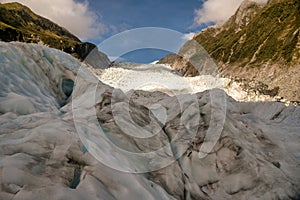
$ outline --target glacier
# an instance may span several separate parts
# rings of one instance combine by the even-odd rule
[[[111,67],[104,70],[94,70],[98,77],[102,82],[115,88],[119,88],[125,93],[133,89],[135,90],[154,91],[160,91],[172,96],[180,94],[186,94],[188,93],[193,94],[214,88],[218,88],[223,90],[231,97],[238,101],[245,101],[249,102],[253,101],[257,102],[270,101],[276,101],[278,97],[273,97],[262,94],[258,94],[253,91],[247,91],[241,87],[239,83],[228,78],[211,76],[212,75],[201,75],[193,77],[184,77],[182,76],[168,65],[166,64],[158,64],[154,63],[146,64],[129,63],[123,62],[125,63],[114,63]]]
[[[276,102],[238,102],[219,89],[212,89],[216,86],[214,81],[206,89],[198,76],[196,81],[180,77],[166,66],[154,65],[147,76],[156,77],[172,84],[165,91],[160,81],[158,85],[151,84],[135,88],[144,80],[141,71],[147,71],[149,66],[112,68],[97,72],[69,55],[57,50],[36,44],[10,43],[0,42],[0,78],[0,199],[26,200],[54,199],[291,199],[299,197],[300,185],[300,107]],[[211,143],[214,138],[207,137],[209,131],[221,131],[210,152],[202,152],[202,147]],[[225,90],[239,98],[239,92],[225,84]],[[221,129],[217,129],[222,119],[224,119]],[[212,99],[212,94],[222,100]],[[206,156],[199,158],[201,152]]]

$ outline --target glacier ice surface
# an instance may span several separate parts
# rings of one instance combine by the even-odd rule
[[[195,94],[182,94],[188,89],[180,86],[185,84],[194,91],[198,90],[190,83],[194,80],[179,80],[176,75],[169,75],[158,64],[153,76],[164,74],[157,77],[173,84],[171,89],[179,91],[177,96],[170,96],[160,92],[151,85],[145,85],[145,89],[154,91],[132,91],[128,83],[138,84],[143,78],[140,73],[123,69],[109,69],[99,78],[112,85],[118,82],[120,90],[104,84],[96,78],[87,79],[92,72],[71,56],[60,51],[36,44],[8,43],[0,42],[0,165],[0,199],[12,199],[16,200],[33,199],[193,199],[284,199],[295,198],[299,193],[300,178],[299,173],[300,153],[300,111],[299,107],[270,102],[256,103],[240,103],[226,95],[226,120],[219,138],[212,151],[205,158],[199,159],[199,150],[205,141],[205,135],[211,123],[218,124],[218,116],[222,114],[222,108],[212,104],[209,91]],[[139,166],[136,160],[149,162],[145,167],[156,167],[167,160],[171,162],[163,168],[143,173],[127,173],[111,168],[110,163],[118,164],[121,169],[131,169]],[[145,153],[154,151],[170,144],[170,140],[174,141],[171,146],[154,157],[142,158],[128,157],[120,152],[115,146],[128,152]],[[138,132],[132,132],[131,124],[145,129],[145,134],[156,133],[151,139],[134,137]],[[196,102],[180,104],[178,98],[194,97]],[[176,160],[173,156],[182,149],[184,154]],[[99,123],[106,134],[99,134]],[[84,139],[78,132],[78,127],[84,134]],[[211,106],[215,106],[216,113],[211,112]],[[117,80],[125,75],[124,82]],[[64,80],[70,80],[64,87]],[[122,128],[117,123],[126,124]],[[75,86],[71,92],[72,81]],[[130,102],[127,108],[125,102]]]

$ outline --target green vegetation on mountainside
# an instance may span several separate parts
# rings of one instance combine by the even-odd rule
[[[82,43],[77,37],[73,35],[65,29],[61,27],[47,19],[35,14],[27,7],[21,4],[17,3],[8,3],[4,4],[0,4],[0,41],[10,42],[11,41],[17,41],[31,43],[41,43],[46,45],[52,48],[56,48],[72,55],[77,58],[83,60],[89,51],[90,51],[97,46],[90,43]]]
[[[209,53],[216,61],[220,61],[224,63],[235,63],[241,66],[247,64],[258,65],[265,62],[289,64],[299,63],[299,50],[297,44],[299,40],[300,24],[300,4],[299,0],[286,0],[268,4],[257,13],[249,23],[238,31],[236,31],[236,27],[229,21],[233,21],[234,16],[223,26],[225,26],[216,36],[212,35],[207,31],[199,34],[195,38]]]

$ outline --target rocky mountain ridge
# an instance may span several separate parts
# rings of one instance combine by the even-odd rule
[[[195,36],[195,40],[201,44],[211,55],[217,62],[221,62],[225,64],[238,64],[242,67],[246,65],[251,66],[260,65],[267,62],[293,65],[294,64],[299,64],[300,55],[299,54],[299,47],[296,46],[299,41],[300,16],[299,15],[299,1],[292,0],[276,1],[271,1],[263,7],[254,2],[246,0],[241,5],[234,15],[226,22],[215,36],[209,36],[206,30]]]
[[[293,0],[286,0],[270,1],[264,6],[248,0],[243,2],[237,11],[225,24],[217,26],[209,27],[195,36],[193,40],[202,46],[214,60],[218,66],[221,75],[236,79],[243,79],[247,82],[255,81],[267,85],[269,90],[273,90],[278,88],[278,95],[295,102],[299,102],[300,98],[298,90],[300,86],[299,78],[300,74],[300,26],[299,1]],[[199,74],[199,70],[188,61],[193,55],[188,53],[192,42],[189,41],[179,50],[178,55],[169,55],[162,59],[159,63],[168,63],[172,65],[174,69],[180,70],[184,76],[194,76]]]
[[[82,61],[85,61],[91,65],[97,68],[103,68],[108,66],[110,62],[107,56],[103,53],[98,51],[97,46],[91,43],[87,42],[82,42],[75,36],[65,29],[45,18],[38,15],[33,12],[27,7],[19,3],[9,3],[1,4],[0,2],[0,41],[8,42],[12,41],[16,41],[30,43],[36,43],[45,45],[50,47],[55,48],[70,54],[75,57]],[[102,64],[97,64],[98,61]]]

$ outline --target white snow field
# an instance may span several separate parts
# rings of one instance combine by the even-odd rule
[[[205,75],[193,77],[183,77],[174,71],[169,65],[163,64],[146,64],[118,63],[116,67],[113,66],[104,70],[98,71],[98,76],[101,81],[115,88],[120,88],[123,92],[127,92],[132,89],[136,90],[153,91],[162,91],[171,95],[191,93],[192,94],[215,88],[223,89],[230,96],[239,101],[274,101],[274,98],[267,95],[258,94],[245,91],[238,83],[227,78],[214,77],[209,75]]]
[[[117,78],[127,73],[125,69],[109,69],[101,75],[101,79],[112,85],[116,83],[126,94],[120,90],[104,84],[93,75],[90,70],[68,54],[36,44],[11,43],[0,43],[0,200],[10,200],[113,199],[294,199],[299,198],[300,184],[300,108],[273,102],[249,103],[237,102],[218,89],[191,94],[198,90],[189,81],[176,79],[158,65],[151,65],[157,72],[144,75],[136,70],[131,70],[123,81]],[[165,81],[155,85],[147,83],[141,86],[151,91],[133,91],[133,83],[139,87],[140,79],[146,80],[157,76]],[[161,88],[170,82],[173,88],[164,90],[173,96],[154,90]],[[185,87],[186,82],[190,84],[192,89]]]

